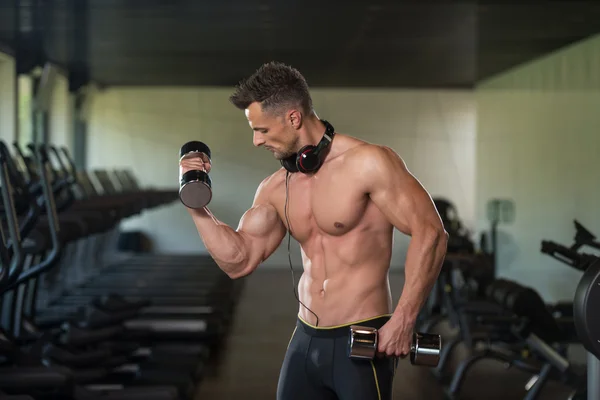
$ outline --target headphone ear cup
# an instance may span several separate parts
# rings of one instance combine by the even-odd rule
[[[281,165],[289,172],[291,173],[295,173],[299,171],[297,166],[296,159],[296,154],[293,155],[288,157],[284,159],[280,160]]]
[[[300,172],[307,173],[312,172],[316,170],[320,167],[321,162],[318,155],[314,154],[315,146],[311,145],[307,145],[302,148],[298,153],[296,160],[296,164],[297,168]]]

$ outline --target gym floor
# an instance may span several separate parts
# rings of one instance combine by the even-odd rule
[[[257,271],[248,278],[236,312],[232,330],[217,366],[204,379],[196,396],[196,400],[237,400],[246,398],[259,399],[275,399],[276,389],[280,366],[295,323],[297,303],[291,289],[291,279],[289,270],[262,269]],[[481,362],[467,377],[460,399],[522,399],[525,393],[524,387],[531,376],[516,370],[505,370],[501,363],[489,360]],[[395,381],[394,398],[404,400],[444,400],[444,390],[428,369],[412,366],[407,359],[400,362]],[[542,394],[541,399],[566,399],[568,391],[558,383],[550,383]],[[390,282],[395,304],[400,294],[403,283],[403,273],[390,273]],[[457,348],[457,357],[462,354]]]

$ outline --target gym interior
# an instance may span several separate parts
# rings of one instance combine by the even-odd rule
[[[153,0],[0,0],[0,170],[2,226],[0,285],[0,399],[275,399],[281,364],[295,326],[299,306],[293,291],[303,270],[300,245],[292,239],[289,261],[286,241],[248,277],[231,280],[210,256],[180,198],[179,160],[184,143],[201,140],[210,150],[210,211],[233,228],[252,204],[259,183],[282,166],[267,151],[255,148],[246,116],[228,101],[235,85],[264,63],[277,60],[297,68],[308,80],[315,110],[339,132],[394,149],[431,196],[449,235],[447,252],[438,278],[419,316],[415,330],[442,337],[435,367],[414,365],[409,357],[399,360],[394,382],[394,398],[403,399],[600,399],[599,332],[593,314],[600,274],[600,167],[600,5],[590,1],[522,2],[431,2],[345,1],[314,2]],[[409,236],[395,231],[389,276],[394,306],[402,293]]]

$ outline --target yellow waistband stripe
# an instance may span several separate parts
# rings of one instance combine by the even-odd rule
[[[294,336],[297,328],[297,326],[296,326],[293,331],[287,346],[288,349]]]
[[[391,314],[383,314],[381,315],[380,315],[368,318],[339,325],[333,326],[322,327],[318,327],[307,322],[301,317],[299,315],[298,317],[302,322],[312,328],[317,329],[321,329],[325,330],[330,329],[334,329],[362,323],[370,321],[376,319],[384,317],[390,317],[393,315]]]
[[[378,382],[378,378],[375,366],[372,360],[370,362],[373,370],[374,378],[376,386],[378,398],[378,400],[381,400],[381,395],[379,386]]]

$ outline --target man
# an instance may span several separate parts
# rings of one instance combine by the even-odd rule
[[[262,181],[257,190],[252,207],[242,217],[238,227],[234,229],[219,221],[207,208],[189,211],[207,249],[221,269],[234,279],[249,275],[278,248],[288,230],[301,245],[304,272],[298,284],[299,304],[298,321],[284,359],[276,397],[281,400],[310,399],[390,399],[397,358],[408,355],[417,316],[438,276],[446,250],[447,235],[430,196],[408,170],[400,157],[390,149],[335,132],[330,124],[319,119],[314,110],[306,81],[296,69],[274,62],[264,65],[239,85],[229,100],[244,112],[253,132],[253,143],[266,149],[287,165]],[[388,277],[395,228],[411,237],[405,265],[405,285],[397,306],[392,305]],[[378,328],[378,357],[368,362],[349,359],[347,352],[349,326],[357,323]],[[295,167],[310,167],[316,160],[296,159],[296,154],[303,146],[320,144],[321,167],[312,172],[293,172]],[[181,162],[182,171],[211,167],[201,161],[190,160]]]

